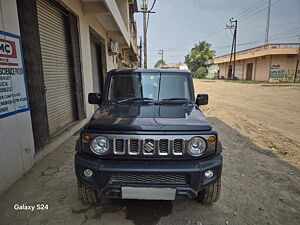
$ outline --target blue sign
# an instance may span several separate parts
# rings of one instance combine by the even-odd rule
[[[27,90],[25,73],[23,59],[22,55],[21,42],[20,36],[2,31],[0,31],[0,119],[17,113],[24,112],[29,110],[29,104]]]

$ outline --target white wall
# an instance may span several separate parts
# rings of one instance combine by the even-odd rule
[[[108,56],[107,43],[108,39],[107,32],[99,22],[92,16],[83,15],[82,5],[80,0],[60,0],[64,5],[77,16],[78,20],[81,61],[85,107],[87,118],[80,121],[63,133],[57,138],[53,140],[47,145],[36,155],[35,154],[30,111],[24,112],[0,119],[0,194],[32,167],[35,162],[41,159],[63,142],[71,135],[83,126],[93,114],[94,110],[94,106],[87,103],[87,99],[88,93],[93,91],[92,76],[91,54],[90,47],[90,27],[105,41],[105,49],[106,65],[107,71],[117,68],[117,63],[112,56]],[[0,0],[0,29],[20,36],[16,0]]]
[[[34,158],[34,145],[31,121],[30,111],[23,112],[3,118],[0,118],[0,194],[12,184],[16,180],[32,167]],[[15,0],[0,0],[0,30],[15,34],[20,35],[16,2]]]
[[[94,111],[94,106],[87,103],[87,99],[88,93],[93,92],[93,86],[91,57],[90,42],[90,27],[105,41],[106,51],[106,55],[101,57],[106,57],[106,63],[107,71],[117,68],[117,63],[113,61],[113,57],[108,55],[107,44],[108,39],[107,36],[107,31],[103,27],[96,19],[95,17],[88,15],[84,15],[81,2],[78,0],[62,0],[62,3],[71,11],[78,17],[79,33],[81,57],[81,65],[83,81],[83,85],[85,105],[86,113],[88,118],[90,118]]]

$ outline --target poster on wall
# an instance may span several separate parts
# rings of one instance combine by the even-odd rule
[[[26,80],[23,62],[20,37],[14,34],[8,33],[0,30],[0,119],[11,115],[29,110],[29,106],[27,94]]]
[[[285,71],[281,69],[280,70],[280,65],[271,65],[270,69],[269,78],[272,79],[279,79],[284,78],[284,73]]]
[[[235,75],[242,75],[243,73],[243,64],[237,64],[235,68]]]

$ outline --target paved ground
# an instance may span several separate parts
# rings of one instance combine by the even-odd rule
[[[221,197],[217,203],[211,206],[201,206],[194,200],[160,201],[110,200],[104,199],[97,205],[92,207],[81,203],[78,199],[73,163],[74,145],[76,137],[72,137],[52,153],[33,167],[31,171],[16,183],[5,193],[0,198],[0,225],[28,225],[70,224],[125,225],[129,224],[142,225],[180,225],[184,224],[203,225],[220,225],[227,224],[246,225],[260,224],[264,225],[273,224],[283,225],[281,224],[298,225],[300,221],[300,171],[296,161],[291,160],[289,156],[290,149],[298,156],[299,147],[294,138],[290,137],[293,143],[287,148],[283,145],[262,147],[261,141],[252,130],[258,120],[262,125],[265,116],[259,116],[269,112],[275,104],[283,104],[280,99],[274,98],[271,102],[264,104],[257,95],[261,93],[259,90],[264,87],[242,84],[236,84],[221,82],[200,82],[196,81],[196,91],[206,92],[210,94],[210,106],[203,108],[214,127],[219,131],[224,147],[224,160],[223,183]],[[262,131],[256,130],[264,138],[271,143],[282,121],[266,126],[260,125]],[[48,210],[40,211],[14,211],[14,204],[25,205],[49,204]],[[252,97],[253,109],[249,108],[245,112],[243,103],[248,101],[240,98],[238,93],[246,93],[253,92]],[[299,92],[299,86],[284,89],[285,94],[289,96]],[[269,87],[274,94],[280,94],[281,88]],[[257,118],[253,113],[255,108],[261,113]],[[299,109],[299,102],[294,101],[293,108]],[[290,128],[296,130],[300,127],[297,119],[295,119],[297,127]],[[285,148],[288,153],[282,154],[280,148]],[[273,110],[274,117],[278,119],[277,110]],[[223,96],[219,96],[219,90],[222,90]],[[248,112],[253,116],[248,119]],[[270,139],[264,132],[271,135]],[[238,121],[244,121],[241,125]],[[285,138],[285,134],[280,138]]]

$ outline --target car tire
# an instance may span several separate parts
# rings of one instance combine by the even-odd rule
[[[99,200],[97,195],[97,191],[93,189],[86,184],[80,181],[78,181],[78,189],[79,199],[83,202],[89,204],[96,204]]]
[[[219,179],[219,180],[212,184],[211,184],[207,187],[198,193],[198,194],[197,198],[196,198],[199,203],[207,205],[212,204],[218,200],[220,195],[221,187],[221,179]]]

